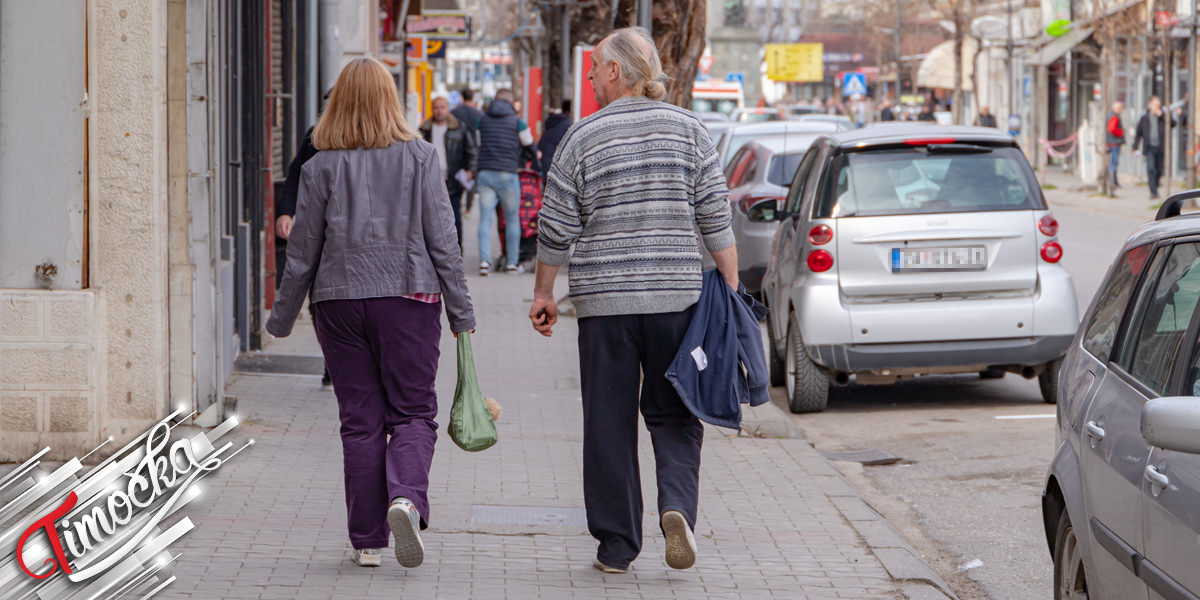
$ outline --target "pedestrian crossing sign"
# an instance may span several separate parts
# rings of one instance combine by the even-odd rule
[[[849,72],[843,74],[843,96],[849,97],[855,95],[867,95],[866,76],[864,73]]]

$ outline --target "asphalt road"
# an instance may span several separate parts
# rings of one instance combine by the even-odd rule
[[[1040,519],[1040,496],[1045,474],[1054,450],[1054,409],[1042,402],[1037,383],[1011,374],[1000,380],[982,380],[976,375],[929,377],[887,387],[853,385],[834,390],[826,413],[791,416],[818,450],[887,449],[904,458],[899,464],[867,467],[855,463],[836,463],[866,497],[922,551],[961,599],[1023,600],[1052,597],[1052,567]],[[1135,221],[1061,207],[1055,208],[1064,252],[1063,264],[1073,276],[1082,315],[1126,237],[1139,224]],[[783,403],[783,388],[773,388],[773,398]]]

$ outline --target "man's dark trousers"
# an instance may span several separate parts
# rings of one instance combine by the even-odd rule
[[[1157,196],[1159,181],[1162,175],[1163,168],[1164,152],[1161,147],[1145,146],[1145,152],[1146,166],[1149,190],[1151,196]]]
[[[461,249],[462,246],[462,227],[461,202],[464,189],[453,174],[446,179],[447,190],[452,205],[458,239],[458,244]]]
[[[679,510],[694,529],[698,505],[698,484],[703,426],[688,410],[664,375],[677,353],[695,309],[673,313],[588,317],[579,319],[579,349],[584,417],[584,452],[583,471],[585,502],[589,531],[600,542],[596,557],[609,567],[626,568],[641,550],[643,507],[637,449],[639,408],[652,438],[656,464],[659,515],[668,510]]]

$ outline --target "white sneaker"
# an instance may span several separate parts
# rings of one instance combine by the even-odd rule
[[[424,553],[423,543],[420,536],[420,516],[415,506],[407,498],[399,497],[394,500],[388,510],[387,519],[394,538],[395,552],[398,563],[402,566],[408,568],[415,568],[423,563]]]
[[[486,261],[482,261],[479,266],[479,276],[485,277],[489,275],[490,269],[490,264]]]
[[[672,569],[688,569],[695,564],[697,549],[692,531],[683,515],[678,511],[671,510],[663,513],[660,523],[666,539],[666,562]]]
[[[627,573],[627,569],[621,569],[607,565],[601,562],[598,557],[593,557],[593,567],[605,573],[614,574],[623,574]]]
[[[525,266],[518,264],[516,265],[507,265],[506,272],[510,274],[522,274],[526,272]]]
[[[381,558],[380,549],[374,548],[366,549],[354,550],[353,555],[353,560],[358,566],[367,567],[376,567],[381,566]]]

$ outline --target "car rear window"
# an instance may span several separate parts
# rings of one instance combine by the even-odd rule
[[[769,162],[766,178],[769,183],[785,187],[789,185],[804,155],[803,153],[795,153],[791,154],[779,154],[772,156]]]
[[[1014,147],[988,147],[965,144],[946,144],[917,147],[845,153],[835,158],[824,183],[823,195],[816,214],[817,218],[1018,210],[1042,208],[1040,190],[1024,156]]]

